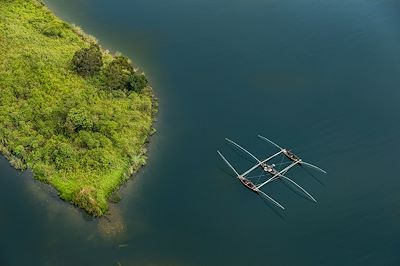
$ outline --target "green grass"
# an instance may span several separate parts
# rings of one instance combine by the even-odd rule
[[[98,74],[92,77],[81,77],[72,70],[71,59],[76,51],[95,42],[94,38],[87,36],[78,29],[55,17],[43,4],[36,0],[0,0],[0,150],[10,161],[13,166],[20,169],[30,168],[37,179],[52,185],[59,191],[60,197],[84,209],[91,214],[100,216],[107,211],[107,199],[115,189],[146,162],[145,151],[145,144],[152,130],[153,114],[155,109],[151,89],[147,88],[141,93],[121,91],[117,93],[104,89],[102,75]],[[90,129],[71,131],[66,129],[67,118],[77,114],[91,125]],[[103,50],[104,68],[114,57]]]

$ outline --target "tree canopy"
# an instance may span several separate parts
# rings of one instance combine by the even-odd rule
[[[142,74],[137,73],[134,68],[132,64],[127,57],[121,56],[116,56],[112,61],[104,70],[105,81],[105,85],[107,89],[112,90],[119,90],[134,91],[139,93],[148,86],[148,82],[146,77]]]
[[[83,76],[90,76],[98,73],[103,65],[102,53],[98,44],[92,44],[87,48],[82,48],[76,51],[72,59],[72,64],[75,71],[79,74]]]

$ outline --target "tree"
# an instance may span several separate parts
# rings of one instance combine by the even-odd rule
[[[148,86],[148,81],[144,74],[138,74],[134,73],[134,74],[130,76],[128,80],[129,82],[128,90],[132,90],[139,93],[140,92],[146,87]]]
[[[74,55],[72,61],[73,67],[75,71],[79,74],[83,76],[91,76],[100,71],[100,70],[103,65],[102,54],[100,48],[98,44],[93,44],[88,48],[83,48],[77,51]]]
[[[111,90],[123,90],[140,92],[148,85],[148,81],[144,75],[145,74],[137,74],[129,59],[123,56],[117,56],[106,68],[104,71],[105,81],[106,87]]]
[[[116,56],[114,60],[107,66],[104,72],[105,78],[105,84],[108,89],[113,90],[123,90],[128,88],[129,84],[129,77],[134,73],[134,69],[132,65],[126,57],[122,56]]]
[[[71,145],[67,143],[60,143],[57,148],[52,154],[55,166],[59,169],[67,169],[72,166],[75,165],[74,160],[77,156],[75,153],[75,151]]]
[[[89,113],[87,109],[83,108],[73,108],[68,112],[67,117],[65,124],[65,129],[66,127],[67,132],[71,133],[78,132],[81,130],[86,130],[91,131],[93,127],[94,123],[90,113]]]

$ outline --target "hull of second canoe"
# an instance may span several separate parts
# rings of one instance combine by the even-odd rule
[[[284,154],[289,160],[294,161],[298,161],[301,159],[295,155],[293,156],[295,157],[291,157],[289,154],[285,153]]]
[[[245,187],[254,192],[258,192],[256,190],[255,184],[254,187],[252,187],[248,184],[243,179],[239,178],[240,181]]]

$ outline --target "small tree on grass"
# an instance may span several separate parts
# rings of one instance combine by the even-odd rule
[[[106,68],[104,71],[105,80],[105,84],[108,89],[113,90],[123,90],[141,92],[148,84],[146,77],[142,74],[137,74],[130,61],[126,57],[122,56],[117,56]]]
[[[113,90],[122,90],[127,88],[129,82],[129,78],[134,72],[134,68],[126,57],[122,56],[118,56],[104,69],[105,80],[105,84],[108,89]]]
[[[68,133],[72,134],[81,130],[91,131],[94,125],[94,122],[92,118],[90,113],[85,108],[81,107],[82,108],[74,108],[70,109],[67,115],[66,121],[65,124],[65,129],[66,129]]]
[[[129,86],[128,90],[132,90],[139,93],[146,87],[148,86],[148,81],[144,74],[137,74],[135,73],[129,77]]]
[[[75,71],[79,74],[83,76],[90,76],[100,71],[100,70],[103,65],[102,54],[99,45],[93,44],[88,48],[83,48],[77,51],[74,55],[72,61],[73,67]]]

